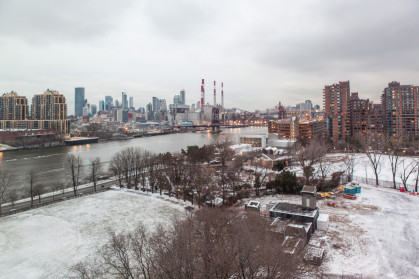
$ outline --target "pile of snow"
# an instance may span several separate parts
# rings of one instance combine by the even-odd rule
[[[0,278],[68,278],[67,273],[72,266],[95,252],[97,247],[107,241],[109,228],[118,232],[134,229],[140,220],[149,228],[153,229],[158,223],[169,223],[174,216],[180,216],[184,211],[182,206],[173,202],[161,201],[157,195],[152,196],[126,191],[109,191],[62,202],[2,218],[0,220]]]

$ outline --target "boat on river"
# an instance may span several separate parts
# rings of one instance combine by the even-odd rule
[[[66,140],[64,140],[65,145],[72,146],[76,145],[80,145],[94,143],[98,143],[98,137],[73,137]]]

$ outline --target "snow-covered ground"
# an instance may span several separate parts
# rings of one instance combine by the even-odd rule
[[[321,214],[329,214],[330,220],[329,230],[325,233],[318,231],[313,235],[311,241],[317,243],[322,243],[322,247],[327,249],[326,256],[320,269],[326,274],[343,275],[358,275],[354,278],[419,278],[419,196],[412,196],[407,193],[401,193],[395,190],[387,188],[377,188],[373,186],[362,184],[362,193],[358,195],[357,200],[348,200],[338,196],[334,200],[337,204],[335,208],[327,206],[328,199],[316,201]],[[273,200],[287,200],[294,203],[301,203],[301,196],[278,195],[274,197],[252,198],[247,200],[258,200],[264,204]],[[265,210],[264,205],[261,210]]]
[[[369,181],[369,184],[375,185],[375,175],[368,158],[365,154],[359,154],[354,154],[355,158],[353,175],[354,177],[354,181],[363,182]],[[392,181],[393,181],[390,161],[387,155],[382,155],[379,161],[379,176],[380,186],[388,187],[392,187]],[[341,153],[337,153],[335,154],[329,154],[328,158],[335,162],[331,168],[329,175],[334,172],[339,171],[345,171],[345,165],[343,160],[347,154]],[[403,167],[411,167],[410,163],[419,162],[419,157],[404,157],[400,156],[400,162],[396,176],[396,182],[402,185],[402,181],[400,177],[400,173]],[[408,187],[409,190],[413,190],[413,186],[415,183],[418,167],[416,167],[414,172],[409,177],[407,181]],[[301,167],[293,167],[288,169],[295,172],[300,176],[302,176],[302,172]],[[317,170],[317,164],[313,167]],[[319,177],[319,172],[316,173]]]
[[[181,216],[184,212],[182,201],[178,203],[173,198],[168,201],[162,201],[158,195],[148,195],[137,192],[122,190],[113,190],[66,201],[2,218],[0,220],[0,278],[68,278],[67,273],[70,267],[94,253],[97,247],[105,242],[108,238],[107,232],[109,228],[118,231],[125,231],[133,229],[140,220],[151,229],[159,223],[170,222],[174,216]]]
[[[401,193],[391,189],[379,188],[363,185],[362,192],[356,201],[339,199],[336,208],[326,206],[326,200],[319,202],[322,213],[328,213],[330,217],[330,227],[325,236],[329,247],[326,259],[323,265],[325,271],[337,274],[344,272],[355,273],[362,273],[362,278],[419,278],[419,196],[411,196],[406,193]]]

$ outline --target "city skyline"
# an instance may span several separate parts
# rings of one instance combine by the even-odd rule
[[[261,3],[246,1],[223,3],[216,1],[195,3],[188,1],[164,2],[90,2],[53,3],[40,1],[21,4],[10,1],[2,3],[0,11],[1,63],[9,66],[1,68],[0,93],[15,91],[30,98],[48,88],[53,88],[66,96],[70,112],[74,111],[74,87],[83,86],[90,103],[97,104],[106,95],[116,96],[122,92],[134,97],[137,106],[145,106],[153,95],[170,101],[180,89],[186,89],[188,105],[200,100],[200,78],[206,78],[206,99],[212,91],[211,80],[224,81],[225,106],[250,110],[263,109],[269,104],[279,102],[292,104],[308,99],[320,105],[323,86],[338,81],[351,80],[352,90],[377,103],[385,84],[394,80],[407,84],[419,84],[419,70],[415,66],[419,61],[418,37],[414,36],[419,21],[415,13],[419,7],[419,2],[406,0],[397,2],[385,1],[353,1],[349,3],[332,1],[300,1],[296,3],[278,3],[273,1]]]

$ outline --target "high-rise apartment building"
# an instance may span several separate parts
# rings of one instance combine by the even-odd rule
[[[81,87],[77,87],[79,88],[75,88],[75,116],[82,116],[83,114],[83,108],[86,104],[87,102],[85,99],[85,88]]]
[[[330,85],[325,86],[323,93],[323,97],[325,114],[327,118],[327,128],[329,135],[332,140],[334,145],[337,146],[340,142],[344,141],[347,136],[350,136],[351,132],[349,109],[350,89],[350,84],[348,80],[344,82],[340,82],[336,84]]]
[[[12,91],[11,93],[6,93],[0,96],[0,120],[26,120],[28,115],[28,109],[27,98],[23,96],[19,96],[17,93]]]
[[[418,126],[419,116],[419,86],[407,85],[400,85],[399,82],[394,81],[389,83],[387,87],[384,89],[381,100],[382,102],[382,107],[384,114],[384,129],[389,136],[396,136],[402,138],[414,138],[419,136]]]
[[[182,89],[180,92],[180,98],[181,104],[185,105],[186,104],[185,89]]]
[[[32,102],[32,110],[31,108],[32,115],[32,119],[41,120],[65,120],[67,116],[67,105],[65,101],[65,97],[57,91],[47,89],[43,94],[38,95],[34,95]]]
[[[351,127],[351,136],[359,135],[364,136],[369,129],[370,121],[369,117],[371,106],[369,99],[360,99],[357,92],[353,92],[350,97],[349,108],[350,119]]]
[[[122,103],[121,105],[123,110],[128,110],[128,105],[127,94],[124,92],[122,92]]]

